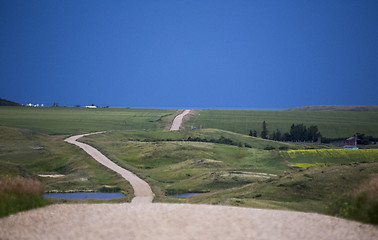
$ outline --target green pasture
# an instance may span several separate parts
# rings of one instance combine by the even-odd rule
[[[156,109],[124,109],[102,108],[93,109],[64,107],[41,107],[37,108],[31,107],[0,107],[0,126],[6,126],[29,129],[39,132],[52,135],[77,134],[87,132],[92,132],[110,130],[144,130],[148,131],[161,129],[165,127],[164,118],[169,116],[176,112],[176,110]]]
[[[163,199],[171,195],[188,192],[210,192],[243,186],[247,184],[264,181],[292,171],[287,165],[288,161],[293,166],[297,166],[289,156],[294,156],[294,152],[322,152],[318,156],[322,158],[322,165],[331,163],[336,164],[356,162],[376,161],[376,149],[357,150],[345,160],[346,152],[354,150],[334,149],[327,149],[327,145],[291,143],[281,143],[247,136],[222,130],[210,129],[203,130],[171,132],[115,131],[104,134],[87,136],[81,140],[94,146],[119,165],[136,173],[146,180],[154,187],[155,193]],[[241,142],[240,146],[236,146],[216,143],[186,141],[187,137],[205,139],[218,139],[221,135],[236,142]],[[281,146],[290,149],[301,149],[299,150],[278,151]],[[265,150],[266,146],[273,146],[276,150]],[[339,157],[335,160],[335,154],[340,152]],[[316,147],[320,149],[305,149]],[[313,155],[313,159],[316,159],[317,155]],[[252,147],[244,147],[245,144]]]
[[[203,110],[188,122],[186,124],[187,128],[192,125],[197,128],[208,128],[221,129],[248,135],[250,130],[256,130],[259,136],[262,129],[262,122],[266,121],[269,134],[279,128],[282,132],[289,132],[290,128],[293,123],[298,124],[302,123],[308,127],[311,125],[317,125],[323,137],[332,138],[346,138],[352,136],[357,132],[378,137],[378,112],[333,111],[249,111],[227,110]]]
[[[291,166],[299,167],[304,168],[316,166],[335,164],[341,164],[359,162],[371,162],[378,161],[378,149],[310,149],[308,150],[298,150],[280,151],[281,154],[290,162]]]
[[[370,163],[355,163],[351,164],[323,166],[283,173],[277,178],[268,179],[265,181],[249,184],[242,187],[225,189],[220,191],[211,192],[184,199],[180,199],[180,202],[193,203],[228,205],[247,207],[278,209],[302,211],[309,212],[316,212],[326,214],[330,212],[330,206],[341,197],[347,198],[350,194],[357,191],[365,186],[367,181],[377,174],[378,170],[378,162]]]
[[[219,139],[223,137],[231,141],[231,145],[250,148],[263,149],[269,148],[278,149],[297,149],[330,148],[330,146],[325,144],[304,143],[280,142],[258,138],[223,130],[215,129],[199,129],[191,131],[189,130],[181,131],[171,131],[167,132],[157,131],[114,131],[111,133],[112,137],[116,139],[120,142],[127,142],[131,141],[138,142],[158,142],[181,141],[188,141],[189,137],[195,142],[214,142],[219,141]],[[102,134],[96,137],[101,139]]]
[[[180,193],[191,192],[206,192],[233,187],[239,187],[254,182],[263,180],[277,176],[282,173],[290,170],[280,156],[278,151],[271,151],[255,148],[248,148],[207,142],[175,141],[158,141],[155,139],[152,141],[139,141],[142,133],[122,132],[111,132],[106,134],[88,136],[81,140],[94,146],[119,165],[136,173],[150,183],[153,187],[158,197],[157,199]],[[165,133],[169,136],[178,138],[179,133]],[[156,137],[155,133],[150,132],[151,136]],[[161,132],[161,138],[166,134]]]
[[[75,146],[67,143],[63,141],[63,137],[57,136],[50,136],[35,132],[31,130],[19,129],[0,126],[0,176],[6,176],[12,178],[19,176],[26,178],[32,178],[40,180],[45,186],[46,192],[93,191],[97,191],[104,187],[119,187],[127,194],[129,199],[131,199],[133,191],[130,185],[115,173],[95,161],[82,150]],[[58,175],[64,175],[56,178],[48,177],[41,177],[38,175]]]
[[[89,136],[81,140],[94,146],[119,165],[134,172],[148,182],[156,195],[155,201],[160,202],[215,204],[249,207],[293,210],[323,213],[330,213],[335,212],[333,205],[338,199],[352,199],[349,195],[361,187],[378,172],[378,163],[376,157],[376,149],[357,150],[331,149],[304,149],[312,147],[308,144],[303,149],[283,151],[262,149],[267,144],[266,140],[214,129],[205,129],[185,132],[155,132],[121,131]],[[328,164],[306,169],[290,169],[287,165],[288,160],[293,166],[292,159],[300,159],[299,152],[316,152]],[[220,135],[238,141],[250,141],[257,147],[249,148],[215,143],[182,141],[188,137],[216,138]],[[203,194],[187,198],[175,198],[174,195],[196,191]],[[355,218],[355,216],[346,216],[360,221],[373,222],[367,218]],[[376,206],[369,200],[366,208],[370,211]],[[287,143],[287,147],[294,149],[299,145]],[[317,155],[312,156],[315,160]]]

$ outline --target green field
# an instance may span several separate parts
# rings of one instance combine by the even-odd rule
[[[276,177],[286,171],[291,171],[286,164],[281,158],[278,151],[271,151],[255,148],[249,148],[220,144],[204,142],[176,141],[158,141],[155,136],[146,141],[146,136],[149,133],[127,132],[112,132],[105,134],[88,136],[82,140],[94,146],[119,165],[136,173],[150,183],[153,187],[154,192],[158,197],[158,201],[164,199],[168,196],[188,192],[206,192],[235,187],[239,187],[254,182]],[[161,132],[161,137],[167,136],[179,138],[178,136],[186,133],[165,133]],[[143,139],[140,137],[144,135]]]
[[[74,134],[110,130],[157,130],[165,127],[163,118],[173,114],[177,110],[139,109],[124,109],[102,108],[95,109],[75,108],[58,107],[54,108],[50,107],[43,108],[23,107],[0,107],[0,126],[8,126],[29,129],[43,133],[57,135]]]
[[[323,137],[332,138],[346,138],[352,136],[357,132],[378,137],[378,112],[335,111],[252,111],[222,110],[203,110],[186,124],[186,127],[193,126],[197,127],[221,129],[244,134],[248,134],[250,130],[256,130],[259,135],[262,130],[262,122],[266,121],[268,130],[271,133],[279,128],[282,132],[289,132],[290,127],[293,123],[298,124],[302,123],[308,127],[311,125],[317,125]]]
[[[155,201],[162,202],[217,204],[249,207],[283,209],[327,213],[330,205],[342,195],[344,200],[350,198],[346,195],[359,189],[378,172],[377,149],[355,150],[333,149],[309,149],[281,151],[277,150],[263,150],[266,140],[244,136],[230,132],[212,129],[205,129],[191,132],[120,132],[113,132],[105,134],[89,136],[81,140],[94,146],[119,165],[136,173],[148,182],[156,195]],[[209,138],[221,135],[234,140],[247,141],[251,138],[253,144],[257,148],[248,148],[215,143],[181,141],[188,136]],[[302,165],[304,153],[310,155],[306,161],[317,159],[317,153],[321,158],[322,164],[314,164],[308,169],[292,169],[288,167],[287,161],[296,166],[293,159],[297,159]],[[205,193],[189,198],[175,198],[174,195],[190,192]],[[286,143],[288,148],[297,148],[299,144],[292,144]],[[369,218],[355,219],[370,222]],[[319,146],[312,143],[312,147]]]

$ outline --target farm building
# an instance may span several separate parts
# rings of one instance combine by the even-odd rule
[[[357,145],[357,141],[359,140],[356,136],[352,136],[354,137],[351,137],[345,140],[345,145],[351,145],[355,146]]]
[[[98,107],[96,106],[92,106],[94,105],[90,106],[84,106],[87,108],[94,109]]]

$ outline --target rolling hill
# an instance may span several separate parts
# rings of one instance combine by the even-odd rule
[[[378,110],[378,106],[365,106],[347,105],[317,105],[313,106],[307,106],[291,108],[284,110],[287,111],[351,111],[370,112],[377,112]]]

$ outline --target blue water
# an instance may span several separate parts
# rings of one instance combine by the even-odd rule
[[[75,193],[52,193],[44,194],[43,197],[48,198],[53,198],[72,199],[113,199],[125,197],[125,195],[121,193],[112,193],[92,192],[77,192]]]
[[[173,197],[182,198],[189,197],[202,194],[204,193],[184,193],[186,194],[177,195]]]

